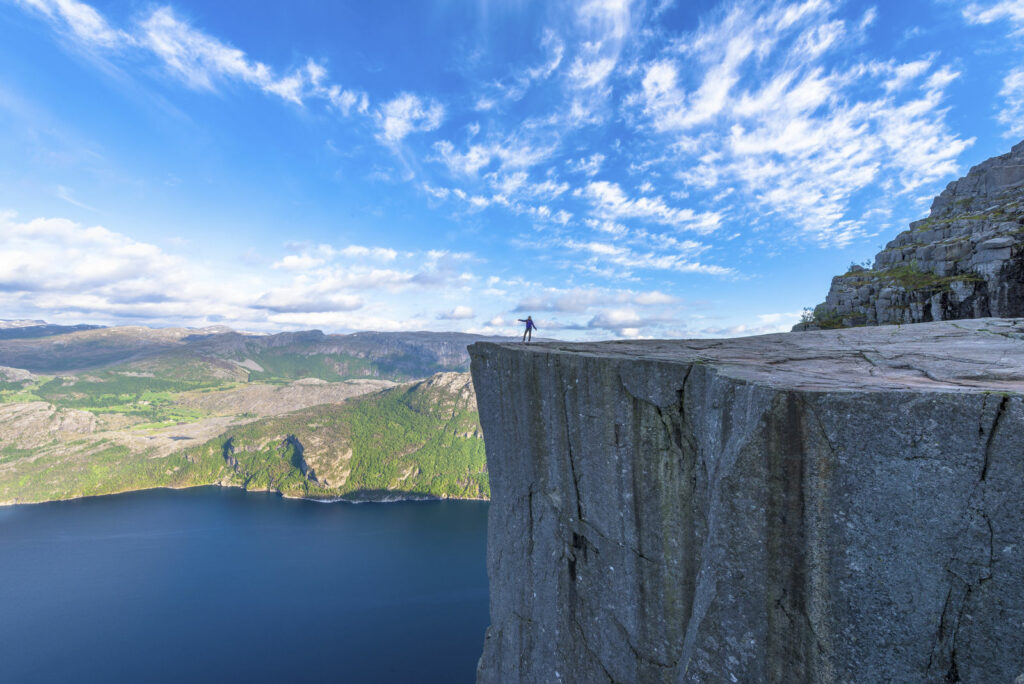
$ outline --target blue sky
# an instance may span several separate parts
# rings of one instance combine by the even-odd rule
[[[866,259],[928,208],[931,198],[968,168],[1024,139],[1024,0],[729,2],[666,0],[367,2],[79,2],[75,0],[0,0],[0,318],[42,318],[56,322],[202,326],[220,323],[248,330],[450,330],[512,335],[529,312],[544,335],[566,339],[729,336],[789,329],[803,307],[822,302],[832,276]]]

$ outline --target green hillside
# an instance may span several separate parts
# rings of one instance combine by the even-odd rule
[[[462,498],[485,498],[489,496],[484,449],[472,387],[466,374],[447,373],[410,385],[405,385],[349,401],[339,406],[319,406],[253,422],[230,430],[185,455],[199,464],[220,461],[225,465],[224,482],[251,489],[272,490],[295,496],[323,498],[379,498],[390,493]]]
[[[41,376],[23,384],[33,389],[5,389],[7,404],[0,407],[0,503],[35,502],[158,487],[183,487],[214,484],[280,492],[291,497],[369,499],[424,496],[486,499],[489,495],[483,444],[469,374],[444,373],[423,381],[351,398],[340,403],[324,404],[232,425],[194,447],[194,439],[170,435],[167,430],[183,431],[191,420],[202,426],[204,411],[182,406],[174,390],[196,387],[182,380],[184,387],[167,386],[150,378],[112,379],[109,384],[98,379],[68,383]],[[175,427],[162,429],[163,441],[156,440],[153,420],[177,421]],[[124,420],[128,427],[117,432],[97,429],[110,420]],[[219,420],[233,422],[238,416],[224,416]]]
[[[479,338],[456,333],[362,333],[328,336],[318,331],[257,335],[227,330],[156,329],[131,327],[53,331],[44,336],[0,339],[0,503],[45,501],[147,488],[223,484],[314,498],[379,498],[423,496],[485,498],[489,495],[483,449],[471,381],[464,371],[468,366],[467,344]]]

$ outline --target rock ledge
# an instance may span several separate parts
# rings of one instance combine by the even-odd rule
[[[1024,417],[1024,320],[978,319],[734,339],[577,344],[474,344],[470,350],[492,485],[487,562],[491,585],[491,622],[478,672],[479,681],[649,681],[694,682],[1011,681],[1024,670]]]

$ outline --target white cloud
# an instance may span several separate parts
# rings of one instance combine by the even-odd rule
[[[981,24],[987,24],[1004,19],[1009,21],[1015,29],[1014,33],[1018,34],[1024,30],[1024,0],[1001,0],[991,4],[970,3],[963,11],[963,15],[970,23]]]
[[[565,46],[562,40],[551,29],[546,29],[543,34],[541,44],[547,51],[547,59],[544,64],[527,70],[526,75],[530,81],[544,80],[550,77],[562,62],[565,50]]]
[[[498,107],[499,101],[504,103],[520,101],[534,85],[547,79],[556,71],[562,62],[565,51],[565,44],[553,30],[547,28],[543,32],[540,44],[546,55],[545,62],[518,70],[508,78],[488,84],[491,94],[478,96],[474,107],[476,111],[490,111]]]
[[[156,246],[136,241],[98,226],[87,228],[66,219],[37,219],[24,223],[16,223],[13,213],[0,214],[0,230],[3,257],[0,261],[0,289],[7,291],[75,291],[106,284],[112,281],[148,281],[154,273],[172,271],[180,267],[180,261],[167,255]]]
[[[366,95],[362,91],[342,89],[339,85],[327,83],[327,71],[323,66],[310,59],[302,66],[283,76],[277,76],[269,66],[251,58],[244,52],[198,29],[178,17],[169,6],[157,7],[128,30],[114,28],[96,8],[76,0],[20,0],[25,4],[38,10],[60,29],[69,31],[79,43],[88,47],[123,50],[131,49],[147,51],[158,58],[172,75],[194,89],[215,91],[219,81],[240,82],[300,106],[311,98],[320,98],[346,116],[353,111],[366,113],[370,104]]]
[[[612,57],[596,58],[588,61],[578,57],[574,62],[569,72],[569,78],[573,80],[579,88],[590,88],[602,84],[611,74],[616,64],[616,58]]]
[[[91,211],[97,211],[94,207],[79,201],[72,196],[69,189],[62,185],[57,185],[56,192],[57,197],[77,207]]]
[[[864,13],[859,23],[858,28],[862,33],[864,31],[876,21],[878,14],[877,8],[873,7],[869,7]]]
[[[734,275],[733,269],[698,262],[691,258],[705,248],[702,244],[690,243],[680,245],[680,250],[653,250],[645,252],[638,252],[626,246],[594,241],[580,242],[569,240],[564,244],[568,249],[590,255],[583,263],[592,270],[600,271],[599,265],[612,264],[623,268],[626,275],[630,275],[633,269],[674,271],[682,273],[695,273],[720,276]]]
[[[438,315],[438,319],[443,320],[465,320],[475,318],[475,313],[471,307],[460,305],[451,310]]]
[[[452,173],[464,175],[474,175],[482,168],[488,165],[491,161],[493,153],[489,147],[482,145],[471,145],[464,154],[456,151],[453,144],[445,139],[434,143],[433,147],[438,153],[440,157],[432,158],[443,162]]]
[[[659,291],[652,291],[638,294],[634,299],[635,303],[642,306],[661,305],[668,305],[675,304],[679,301],[677,297],[663,293]]]
[[[928,71],[932,65],[932,59],[924,59],[897,65],[893,68],[893,75],[882,83],[884,87],[887,91],[896,91],[901,90],[912,81]]]
[[[576,20],[578,28],[583,39],[578,45],[577,54],[568,72],[568,80],[575,88],[590,89],[603,86],[615,69],[622,49],[631,27],[631,0],[589,0],[578,5]]]
[[[255,309],[264,309],[273,313],[294,314],[332,312],[353,311],[363,308],[365,304],[360,296],[336,294],[321,296],[315,296],[323,293],[291,288],[269,291],[260,296],[252,305]]]
[[[361,262],[376,261],[385,263],[395,261],[398,255],[396,250],[388,248],[351,245],[339,248],[324,244],[307,250],[300,254],[293,254],[287,255],[272,264],[272,268],[296,271],[307,271],[325,265],[328,261],[340,258],[356,260]]]
[[[276,79],[268,66],[260,62],[250,60],[243,51],[232,47],[178,19],[169,7],[160,7],[139,25],[142,30],[140,41],[156,54],[173,74],[194,88],[214,90],[216,80],[223,78],[241,81],[297,104],[302,104],[302,91],[305,80],[298,71],[282,79]]]
[[[735,5],[717,21],[705,23],[640,69],[640,84],[626,104],[640,110],[638,133],[650,130],[675,140],[679,155],[657,158],[653,166],[677,166],[673,175],[684,184],[683,190],[740,187],[767,211],[798,226],[802,233],[824,245],[844,245],[868,232],[863,217],[849,214],[851,201],[858,193],[888,177],[898,182],[897,192],[914,193],[921,186],[955,174],[959,154],[974,141],[953,134],[945,120],[944,92],[960,75],[948,65],[935,65],[935,55],[904,63],[826,61],[842,44],[858,38],[873,17],[866,14],[852,32],[843,19],[834,19],[835,3],[811,0],[793,5]]]
[[[802,312],[785,312],[782,313],[759,314],[758,318],[763,324],[770,325],[783,325],[787,330],[800,319]]]
[[[998,112],[997,120],[1005,126],[1004,136],[1014,138],[1024,137],[1024,68],[1016,65],[1005,74],[999,95],[1004,101]],[[1011,25],[1010,40],[1015,40],[1024,34],[1024,0],[999,0],[998,2],[982,4],[978,3],[970,3],[963,11],[963,15],[970,24],[988,24],[1006,19]]]
[[[476,275],[464,269],[472,254],[437,250],[401,253],[384,247],[318,245],[298,254],[285,255],[268,270],[260,264],[208,263],[194,257],[185,258],[100,226],[86,227],[69,220],[40,218],[20,223],[12,212],[0,213],[0,308],[14,315],[63,320],[113,322],[136,321],[159,325],[207,325],[214,321],[245,329],[272,330],[330,326],[363,329],[428,329],[440,319],[421,314],[435,306],[440,293],[475,292]],[[457,306],[440,320],[461,321],[471,316],[468,305]],[[365,262],[402,260],[407,267],[381,268]]]
[[[668,206],[660,196],[629,198],[617,183],[606,181],[592,181],[583,188],[583,193],[593,204],[596,215],[604,219],[639,218],[647,219],[661,224],[684,228],[704,234],[712,232],[717,229],[721,217],[713,213],[699,214],[689,208],[676,208]]]
[[[1024,137],[1024,68],[1019,67],[1010,71],[1004,79],[1002,88],[999,94],[1004,100],[1004,105],[998,116],[998,120],[1006,126],[1005,136],[1016,138]]]
[[[423,190],[436,199],[443,200],[448,198],[452,191],[448,188],[432,186],[432,185],[425,183],[422,186]]]
[[[280,260],[272,264],[272,268],[276,269],[299,270],[307,270],[323,264],[325,260],[308,255],[287,255]]]
[[[411,93],[403,93],[380,106],[375,115],[379,129],[378,138],[388,144],[397,144],[408,135],[415,132],[429,132],[439,128],[445,114],[444,106],[432,98],[422,98]]]
[[[588,157],[584,157],[577,160],[571,160],[567,163],[572,171],[579,172],[591,177],[597,174],[606,158],[602,153],[594,153]]]
[[[545,288],[534,294],[521,298],[516,305],[514,311],[518,313],[525,313],[541,311],[550,313],[583,314],[613,305],[621,311],[634,311],[629,322],[636,322],[635,307],[646,309],[661,307],[671,307],[676,310],[680,304],[680,299],[659,291],[640,291],[594,287],[569,289]],[[658,317],[646,316],[652,319]],[[493,325],[499,325],[492,320]]]
[[[339,249],[326,248],[327,253],[331,253],[340,255],[349,258],[369,259],[384,262],[389,262],[393,261],[397,258],[398,254],[396,250],[390,248],[374,247],[368,247],[357,245],[350,245]]]
[[[133,44],[133,38],[124,32],[111,27],[102,15],[89,5],[73,0],[21,0],[22,3],[42,12],[51,20],[57,22],[72,33],[78,40],[86,44],[107,48],[115,48]]]

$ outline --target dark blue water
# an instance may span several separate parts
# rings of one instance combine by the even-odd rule
[[[485,570],[486,502],[428,502],[377,504],[320,504],[215,487],[180,491],[154,491],[31,506],[0,507],[0,681],[248,681],[472,682],[488,619],[488,590]]]

